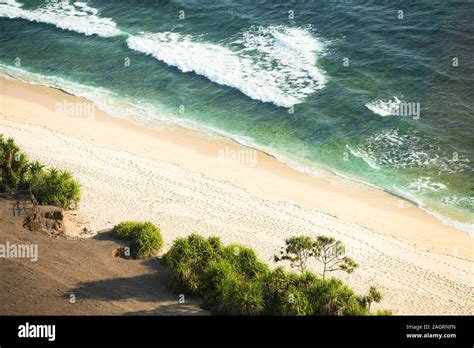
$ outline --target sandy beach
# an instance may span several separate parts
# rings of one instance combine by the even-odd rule
[[[473,240],[466,232],[448,226],[411,203],[377,189],[326,173],[316,178],[297,172],[271,156],[224,139],[214,138],[174,126],[168,126],[154,130],[103,113],[96,106],[93,118],[66,116],[57,113],[57,103],[90,103],[86,100],[51,88],[0,78],[0,133],[13,138],[31,157],[53,166],[70,169],[82,186],[82,198],[77,212],[83,227],[98,233],[124,220],[151,220],[160,226],[168,248],[175,238],[195,232],[219,236],[226,242],[237,242],[255,249],[261,258],[271,264],[273,257],[287,237],[302,234],[313,235],[322,234],[334,237],[345,243],[349,253],[360,265],[352,275],[335,274],[360,292],[365,292],[373,284],[382,290],[385,299],[376,307],[392,309],[396,314],[473,314],[474,257]],[[222,153],[255,155],[255,161],[235,163],[222,160]],[[318,264],[312,264],[311,269],[318,271]]]

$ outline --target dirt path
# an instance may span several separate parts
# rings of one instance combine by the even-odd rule
[[[111,252],[121,245],[112,239],[107,233],[102,233],[93,238],[82,240],[55,239],[23,228],[22,224],[25,214],[23,210],[18,217],[18,211],[13,209],[16,200],[0,197],[0,244],[32,244],[38,246],[38,260],[34,262],[25,258],[0,258],[0,277],[1,281],[0,300],[0,315],[106,315],[137,314],[180,315],[207,314],[198,307],[196,300],[186,299],[184,304],[179,302],[178,294],[174,294],[168,287],[170,276],[167,270],[158,260],[129,260],[113,257]],[[75,295],[75,304],[71,300]]]

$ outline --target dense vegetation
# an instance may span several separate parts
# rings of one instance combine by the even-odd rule
[[[326,279],[304,270],[299,274],[287,271],[280,267],[272,271],[267,265],[259,260],[253,250],[236,244],[224,246],[218,237],[205,238],[193,233],[190,237],[177,239],[163,259],[172,271],[172,285],[176,291],[201,296],[204,300],[204,307],[214,314],[249,315],[368,315],[371,303],[381,300],[381,294],[374,288],[368,296],[362,296],[357,294],[340,280],[334,278]],[[391,314],[388,310],[380,314]]]
[[[51,205],[66,208],[76,208],[80,197],[80,184],[74,179],[69,171],[64,171],[53,168],[47,168],[42,164],[36,161],[30,162],[26,154],[17,146],[12,138],[6,140],[0,133],[0,191],[12,193],[24,191],[30,191],[34,196],[38,203],[44,205]]]
[[[158,255],[157,254],[163,246],[163,241],[159,227],[150,222],[141,222],[125,221],[114,227],[112,231],[113,236],[118,239],[130,242],[130,253],[124,252],[124,256],[128,257],[129,256],[133,258],[146,258]]]

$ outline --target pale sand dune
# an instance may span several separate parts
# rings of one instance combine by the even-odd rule
[[[55,101],[80,100],[58,91],[1,79],[0,132],[13,137],[31,156],[46,163],[71,170],[83,186],[82,200],[78,212],[88,228],[98,232],[126,219],[152,220],[161,226],[168,247],[176,237],[196,231],[202,234],[219,236],[226,242],[237,242],[254,248],[263,259],[271,263],[273,254],[281,247],[286,237],[299,234],[325,234],[341,240],[347,245],[349,254],[361,265],[352,275],[337,274],[359,292],[365,292],[371,284],[381,288],[385,297],[380,307],[389,308],[400,314],[473,314],[473,239],[463,232],[447,226],[405,201],[403,209],[397,207],[398,199],[374,189],[344,181],[329,181],[325,178],[312,178],[295,172],[260,152],[257,167],[216,163],[216,152],[225,146],[240,148],[235,144],[219,140],[210,140],[178,130],[153,132],[124,121],[114,120],[98,112],[94,120],[57,116],[54,112]],[[316,271],[319,265],[310,265]]]

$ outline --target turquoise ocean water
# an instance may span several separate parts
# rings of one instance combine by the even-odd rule
[[[165,123],[175,123],[225,136],[265,151],[303,171],[316,173],[320,167],[371,184],[415,202],[448,223],[474,234],[474,2],[426,1],[414,2],[364,1],[109,1],[97,0],[84,2],[0,0],[0,74],[60,88],[70,93],[86,97],[111,114],[155,126]]]

